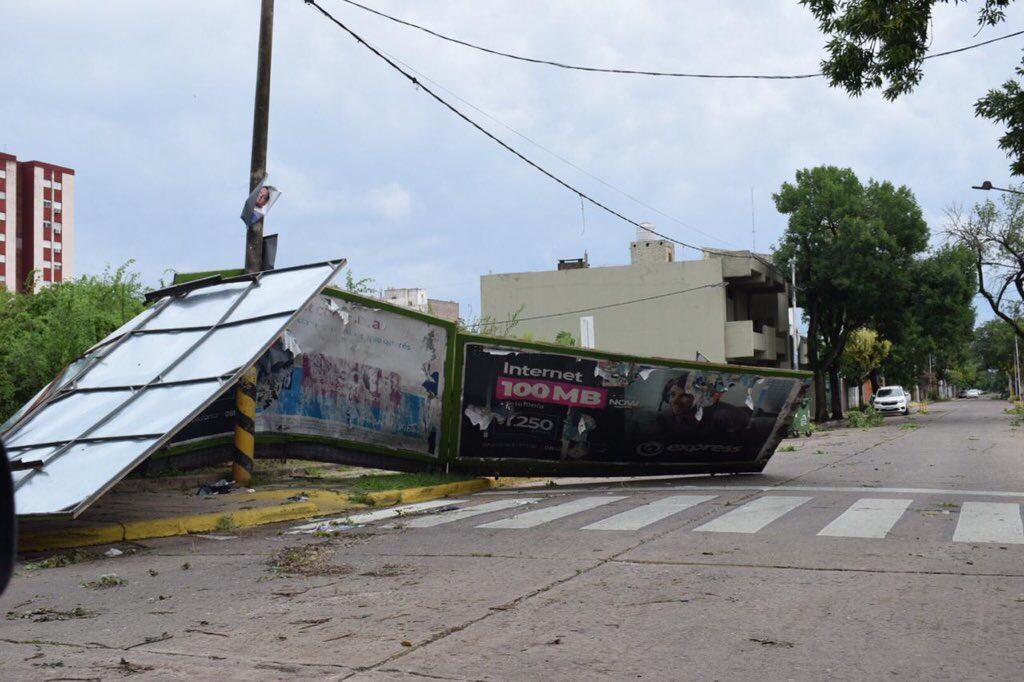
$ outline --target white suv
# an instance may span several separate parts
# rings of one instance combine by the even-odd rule
[[[895,412],[905,415],[909,414],[909,396],[901,386],[888,386],[879,388],[870,401],[876,411],[884,413]]]

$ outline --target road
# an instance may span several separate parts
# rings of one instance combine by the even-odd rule
[[[1024,536],[1020,506],[1024,501],[1024,428],[1013,428],[999,401],[946,402],[910,419],[892,417],[880,429],[828,431],[786,444],[762,475],[614,482],[560,481],[558,485],[480,493],[429,514],[365,519],[359,528],[338,527],[334,537],[304,533],[301,525],[266,528],[227,539],[177,538],[149,542],[137,554],[50,569],[20,572],[1,604],[9,618],[0,625],[2,679],[233,679],[472,680],[601,679],[813,680],[830,679],[1019,679],[1024,663]],[[114,572],[128,584],[95,591],[80,584]],[[47,621],[42,609],[67,612],[79,606],[83,617]]]

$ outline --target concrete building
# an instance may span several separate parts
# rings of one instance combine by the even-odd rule
[[[555,271],[489,275],[481,277],[481,315],[504,321],[517,314],[523,320],[511,332],[518,336],[528,332],[537,340],[553,341],[559,332],[568,331],[585,346],[639,355],[695,360],[698,353],[709,361],[788,368],[792,365],[787,280],[765,257],[745,251],[707,253],[699,260],[676,261],[674,245],[641,228],[630,246],[630,266],[590,267],[587,257],[560,261]]]
[[[421,288],[389,288],[384,291],[383,298],[386,302],[411,308],[445,319],[455,322],[459,320],[459,302],[434,299],[428,298],[426,290]]]
[[[74,274],[74,170],[41,161],[18,161],[14,155],[0,153],[0,279],[0,285],[10,290],[23,290],[30,273],[36,271],[34,287],[71,279]]]

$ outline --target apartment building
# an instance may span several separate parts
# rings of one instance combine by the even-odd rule
[[[647,229],[639,228],[636,240],[630,244],[630,265],[591,268],[587,258],[562,260],[554,271],[501,274],[481,276],[481,314],[501,321],[517,316],[521,321],[510,332],[518,337],[528,333],[538,340],[553,341],[560,331],[569,331],[584,346],[639,355],[787,368],[791,367],[791,339],[787,298],[789,290],[785,274],[777,270],[765,256],[745,251],[711,251],[694,260],[676,261],[674,244],[661,239]]]
[[[74,274],[74,189],[75,173],[73,169],[37,160],[19,161],[15,155],[0,153],[0,279],[0,285],[10,290],[23,290],[33,272],[32,288],[71,279]]]

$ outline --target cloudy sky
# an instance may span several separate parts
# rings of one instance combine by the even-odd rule
[[[718,247],[769,249],[786,226],[770,197],[799,168],[825,163],[851,167],[863,178],[887,179],[913,188],[939,241],[946,207],[979,199],[970,186],[984,179],[1008,183],[1008,161],[995,145],[1001,130],[972,116],[974,99],[1010,76],[1024,42],[1020,38],[928,62],[924,81],[915,93],[889,104],[876,91],[856,100],[816,79],[793,81],[704,81],[589,74],[509,61],[439,41],[334,0],[320,1],[364,38],[444,87],[441,93],[534,160],[633,219],[646,220],[683,241]],[[0,53],[6,66],[0,98],[0,150],[76,168],[77,270],[89,274],[132,259],[148,283],[155,284],[165,272],[241,266],[244,237],[238,211],[247,191],[259,2],[255,0],[75,1],[4,0],[0,12]],[[268,222],[268,232],[280,232],[279,265],[345,256],[358,277],[373,277],[378,286],[424,286],[432,297],[459,300],[465,313],[478,313],[480,274],[550,269],[558,258],[580,257],[586,249],[595,266],[627,263],[632,227],[589,206],[582,221],[579,198],[532,170],[445,110],[300,0],[277,0],[268,171],[283,193]],[[794,1],[550,0],[364,0],[367,4],[463,39],[530,56],[609,67],[717,72],[802,73],[817,71],[825,43],[808,11]],[[977,34],[974,2],[936,10],[933,49],[938,52],[1017,30],[1024,24],[1024,5],[1012,6],[1006,24]]]

